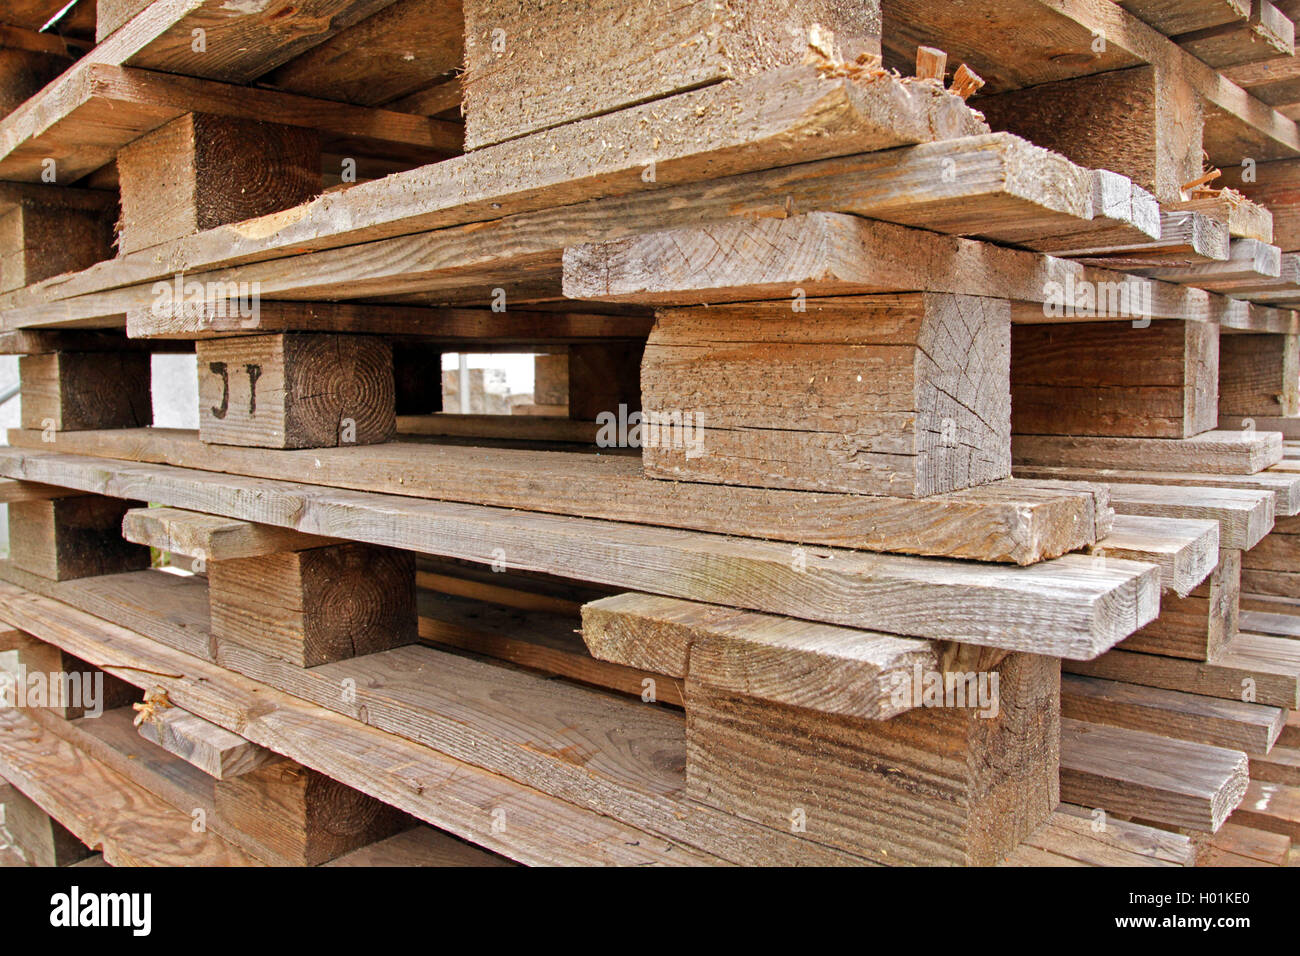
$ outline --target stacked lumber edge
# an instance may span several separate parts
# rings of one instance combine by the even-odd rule
[[[0,793],[7,846],[35,865],[927,865],[1092,866],[1295,865],[1300,839],[1300,313],[1300,84],[1291,4],[1275,0],[1003,0],[996,5],[913,0],[656,4],[398,0],[233,4],[217,0],[78,0],[21,0],[0,15],[0,352],[20,357],[21,421],[0,453],[11,554],[0,565]],[[467,350],[537,353],[532,413],[490,417],[443,408],[442,354]],[[151,362],[158,352],[196,354],[199,430],[153,428]]]

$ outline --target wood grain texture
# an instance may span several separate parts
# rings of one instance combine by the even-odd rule
[[[1143,328],[1111,322],[1058,325],[1014,325],[1011,340],[1011,391],[1012,429],[1018,434],[1036,434],[1187,438],[1217,427],[1219,398],[1219,330],[1210,323],[1160,321]]]
[[[141,737],[176,755],[213,778],[222,780],[250,772],[277,758],[270,752],[216,725],[176,707],[168,707],[139,725],[138,731]]]
[[[654,477],[741,485],[923,497],[1007,477],[1010,472],[1009,311],[1004,301],[967,296],[913,295],[813,301],[806,312],[793,312],[790,301],[659,311],[642,366],[642,393],[651,435],[642,454],[647,474]]]
[[[53,580],[59,580],[132,570],[148,567],[150,558],[148,549],[123,541],[120,532],[122,517],[134,503],[96,495],[13,502],[8,507],[10,559],[25,570]]]
[[[321,193],[319,138],[314,131],[269,123],[190,112],[131,142],[117,154],[117,169],[121,192],[122,213],[118,233],[118,249],[123,253],[144,249],[199,231],[282,211],[310,200]]]
[[[840,495],[646,480],[637,457],[394,442],[368,448],[362,457],[346,449],[284,452],[203,445],[192,432],[152,429],[117,432],[59,433],[53,447],[72,453],[285,480],[305,479],[316,485],[673,527],[857,549],[1029,564],[1087,546],[1107,534],[1112,517],[1101,486],[1074,483],[1003,481],[925,499]],[[542,438],[594,442],[596,425],[557,420],[494,416],[460,417],[443,414],[420,420],[417,427],[434,434]],[[12,431],[9,443],[35,450],[49,450],[39,433]],[[411,430],[413,420],[398,418],[399,429]]]
[[[1031,435],[1013,435],[1013,457],[1016,464],[1039,468],[1048,467],[1111,469],[1137,469],[1149,464],[1164,471],[1186,471],[1230,475],[1253,475],[1282,460],[1282,437],[1280,433],[1266,432],[1213,430],[1184,439],[1083,437]]]
[[[1300,508],[1300,476],[1271,471],[1258,472],[1250,476],[1185,472],[1165,470],[1162,463],[1148,470],[1145,466],[1118,468],[1080,466],[1050,466],[1016,465],[1013,473],[1031,480],[1051,479],[1157,485],[1170,489],[1195,488],[1218,488],[1264,492],[1273,498],[1274,509],[1276,518],[1297,514]],[[1270,523],[1265,526],[1265,532],[1273,527]]]
[[[395,432],[395,396],[391,347],[382,338],[291,333],[278,335],[208,340],[197,343],[199,378],[200,436],[204,442],[277,448],[307,448],[386,442]]]
[[[12,845],[19,850],[28,865],[43,867],[68,866],[91,855],[93,851],[65,827],[15,787],[9,786],[3,800],[4,827]]]
[[[1091,866],[1139,866],[1150,867],[1193,866],[1196,859],[1196,849],[1188,836],[1123,820],[1107,818],[1103,829],[1098,832],[1091,810],[1063,803],[1043,825],[1033,832],[1001,865],[1008,866],[1078,865]]]
[[[1195,487],[1135,484],[1119,482],[1109,484],[1112,506],[1118,515],[1211,520],[1219,525],[1219,546],[1225,549],[1246,551],[1258,544],[1273,529],[1276,496],[1269,491],[1215,487],[1199,488]]]
[[[1219,387],[1220,414],[1228,416],[1300,416],[1300,335],[1245,335],[1224,336],[1220,344]]]
[[[1177,201],[1181,185],[1196,178],[1201,173],[1201,121],[1199,101],[1184,80],[1149,65],[1038,85],[1026,90],[979,97],[978,105],[994,129],[1011,131],[1043,147],[1063,154],[1080,165],[1111,170],[1125,175],[1163,201]],[[1092,132],[1105,129],[1104,137]]]
[[[1220,553],[1217,566],[1208,580],[1185,597],[1167,597],[1163,599],[1159,617],[1124,641],[1122,649],[1204,661],[1213,660],[1231,641],[1237,632],[1241,581],[1241,552],[1226,550]]]
[[[413,557],[407,553],[350,542],[334,546],[213,562],[208,568],[213,634],[219,645],[232,642],[305,667],[368,654],[414,642],[417,633]]]
[[[893,693],[898,683],[911,679],[914,667],[928,672],[939,667],[941,650],[933,643],[804,622],[643,594],[623,594],[586,604],[582,610],[582,636],[592,654],[599,659],[703,683],[720,692],[791,707],[861,719],[888,719],[913,708],[912,700],[902,701]]]
[[[1155,518],[1117,514],[1110,533],[1090,548],[1089,553],[1104,558],[1110,557],[1148,562],[1160,566],[1162,590],[1180,596],[1186,596],[1213,572],[1219,560],[1219,528],[1217,522],[1190,518]]]
[[[1061,718],[1061,798],[1068,802],[1204,832],[1215,832],[1242,801],[1248,780],[1246,754],[1239,751],[1182,741],[1138,731]]]
[[[693,681],[687,684],[687,779],[689,792],[696,798],[777,829],[803,825],[806,838],[849,849],[882,863],[987,865],[1002,858],[1049,816],[1058,801],[1059,673],[1053,660],[1014,654],[1000,666],[998,715],[983,719],[967,708],[922,708],[886,721],[865,721],[821,714],[724,693]]]
[[[55,276],[80,270],[113,258],[113,217],[103,205],[82,204],[71,199],[63,201],[57,195],[41,194],[21,198],[18,202],[0,204],[0,292],[14,291]]]
[[[56,352],[21,356],[19,366],[22,401],[21,420],[24,428],[58,431],[140,427],[152,424],[151,356],[144,352],[97,353],[88,352]]]
[[[1062,716],[1070,719],[1125,728],[1244,752],[1253,756],[1267,753],[1277,741],[1287,712],[1281,708],[1070,674],[1062,676]]]
[[[803,62],[814,24],[831,33],[850,61],[860,52],[879,53],[880,4],[816,0],[795,7],[771,0],[758,0],[738,6],[693,1],[671,9],[630,8],[619,0],[590,0],[577,6],[495,0],[464,0],[465,48],[464,102],[468,148],[474,149],[532,132],[728,79]],[[539,88],[548,90],[544,98],[528,95]]]
[[[341,543],[334,539],[302,534],[291,530],[169,508],[148,508],[128,510],[123,521],[123,536],[126,540],[171,553],[184,555],[208,561],[217,561],[270,555],[278,552],[303,550]]]
[[[1102,568],[1088,557],[1068,556],[1022,568],[809,548],[802,559],[786,545],[618,523],[501,511],[477,506],[336,491],[291,483],[239,478],[160,466],[118,463],[108,472],[93,458],[2,449],[0,471],[5,476],[130,495],[130,488],[148,486],[147,496],[158,503],[379,545],[491,564],[505,552],[507,565],[654,593],[911,636],[921,636],[1071,657],[1092,658],[1155,617],[1158,603],[1158,568],[1134,562],[1108,560]]]

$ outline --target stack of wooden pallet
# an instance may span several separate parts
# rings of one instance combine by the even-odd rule
[[[1300,468],[1286,451],[1300,405],[1300,283],[1281,233],[1300,136],[1285,106],[1242,89],[1248,73],[1280,96],[1294,53],[1290,12],[1269,3],[1024,0],[996,5],[908,0],[851,3],[525,4],[485,0],[338,0],[242,5],[213,0],[99,1],[92,43],[83,6],[36,32],[63,4],[32,2],[32,16],[0,28],[0,125],[0,351],[20,356],[22,421],[0,453],[11,544],[0,585],[11,700],[0,714],[0,766],[18,847],[36,862],[227,863],[1171,865],[1296,862],[1300,808]],[[535,413],[495,417],[442,411],[443,352],[539,352]],[[196,354],[199,430],[152,428],[151,368],[156,352]]]

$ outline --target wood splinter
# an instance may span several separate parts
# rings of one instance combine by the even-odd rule
[[[921,46],[917,48],[916,61],[916,78],[923,80],[935,80],[942,86],[946,72],[947,56],[945,51],[931,47]]]
[[[962,64],[954,74],[952,84],[948,90],[966,100],[985,85],[985,81],[965,64]]]

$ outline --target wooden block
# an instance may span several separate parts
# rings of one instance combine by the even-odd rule
[[[1238,627],[1239,601],[1241,586],[1241,551],[1222,551],[1218,565],[1209,580],[1184,597],[1163,595],[1159,617],[1120,644],[1123,650],[1150,653],[1201,661],[1212,660],[1235,637]]]
[[[1181,186],[1201,175],[1202,143],[1201,105],[1189,84],[1176,74],[1149,65],[1031,86],[1031,89],[979,97],[976,104],[994,129],[1011,131],[1084,166],[1105,169],[1125,175],[1163,201],[1179,201]]]
[[[67,866],[92,855],[93,851],[33,801],[15,788],[11,788],[4,802],[4,828],[30,865],[42,867]]]
[[[145,352],[92,353],[56,352],[21,356],[19,365],[22,394],[22,427],[45,431],[66,431],[149,426],[152,422],[151,357]]]
[[[126,540],[174,554],[184,555],[208,562],[270,555],[279,552],[301,551],[341,543],[338,539],[306,534],[290,529],[170,508],[138,508],[127,512],[123,521],[122,532]]]
[[[641,342],[619,343],[574,345],[569,348],[567,362],[568,394],[563,403],[567,403],[571,419],[587,421],[597,420],[604,412],[619,420],[620,406],[626,406],[626,414],[641,410],[641,376],[644,346]]]
[[[1266,754],[1278,740],[1287,711],[1281,708],[1070,674],[1062,675],[1062,716],[1071,719],[1126,728],[1245,752],[1251,755]]]
[[[6,36],[0,34],[0,118],[10,113],[71,65],[74,59],[65,52],[60,53],[37,49],[25,49],[5,44]],[[4,33],[10,33],[15,28],[4,28]]]
[[[1004,301],[965,296],[921,294],[815,301],[806,313],[792,312],[790,301],[660,311],[642,367],[642,391],[647,422],[661,423],[657,430],[643,429],[643,462],[650,477],[781,488],[922,497],[993,481],[1009,475],[1008,308]]]
[[[1013,458],[1017,466],[1027,466],[1036,471],[1045,467],[1120,470],[1149,468],[1160,473],[1183,471],[1221,475],[1253,475],[1282,461],[1282,435],[1275,432],[1213,430],[1185,439],[1032,435],[1013,435]]]
[[[162,709],[140,724],[138,729],[141,736],[219,780],[229,779],[252,771],[266,764],[280,759],[270,751],[251,743],[242,737],[172,705]]]
[[[108,710],[126,706],[139,700],[141,692],[132,685],[78,658],[56,646],[24,634],[17,648],[18,669],[14,674],[15,682],[7,703],[14,707],[32,709],[47,709],[61,719],[72,720],[89,714],[96,717]]]
[[[235,777],[218,781],[215,790],[215,809],[225,823],[243,832],[298,866],[315,866],[367,844],[389,836],[409,825],[409,818],[392,807],[291,760],[281,760]]]
[[[622,0],[600,0],[582,9],[533,1],[521,4],[502,0],[466,0],[464,102],[467,150],[716,82],[803,62],[815,24],[824,44],[834,44],[850,62],[861,52],[880,54],[880,4],[875,0],[849,4],[818,1],[794,6],[777,0],[754,0],[733,8],[694,0],[676,8],[630,7]],[[583,43],[568,41],[582,35]],[[531,94],[546,89],[545,97]]]
[[[118,154],[117,166],[121,192],[122,218],[118,241],[119,253],[132,252],[224,224],[238,222],[306,203],[321,193],[320,150],[317,134],[308,129],[198,113],[189,113],[135,140]]]
[[[1012,426],[1014,433],[1033,434],[1186,438],[1217,427],[1219,330],[1213,323],[1157,321],[1144,328],[1116,322],[1013,326],[1011,342],[1011,388]]]
[[[632,593],[613,596],[582,606],[582,637],[595,658],[705,684],[715,691],[818,712],[865,719],[887,719],[914,708],[913,699],[894,694],[895,688],[912,679],[914,667],[931,672],[940,666],[940,649],[933,643],[649,595]]]
[[[567,353],[534,355],[534,381],[533,398],[536,405],[566,406],[566,416],[569,399],[569,357]],[[639,383],[639,367],[636,372]],[[636,403],[639,407],[639,393]]]
[[[999,666],[998,714],[985,719],[967,707],[920,708],[885,721],[867,721],[818,713],[713,690],[695,681],[687,684],[687,792],[693,798],[779,830],[799,832],[808,839],[855,852],[881,863],[989,865],[1003,858],[1047,818],[1058,801],[1059,670],[1051,659],[1015,654]]]
[[[1219,352],[1219,410],[1221,415],[1246,418],[1254,416],[1300,416],[1300,335],[1262,334],[1233,334],[1221,337]]]
[[[1235,750],[1192,743],[1133,730],[1061,718],[1060,783],[1062,801],[1165,824],[1209,832],[1217,831],[1243,798],[1248,783],[1246,754]]]
[[[413,642],[417,635],[413,556],[405,552],[352,543],[330,547],[214,562],[208,568],[212,634],[219,642],[228,641],[306,667],[367,654]]]
[[[39,198],[33,196],[16,202],[0,204],[0,293],[17,290],[57,275],[81,270],[113,257],[113,210],[110,196],[103,196],[104,201],[87,204],[59,200],[58,196],[43,192]]]
[[[121,536],[121,523],[126,510],[141,503],[94,495],[81,495],[56,499],[15,502],[8,506],[10,560],[20,568],[52,580],[63,580],[147,568],[151,562],[149,549],[124,541]]]
[[[302,448],[385,442],[395,434],[395,396],[391,347],[383,340],[371,337],[289,334],[206,340],[197,343],[199,378],[200,434],[203,441],[219,444],[282,448]]]

